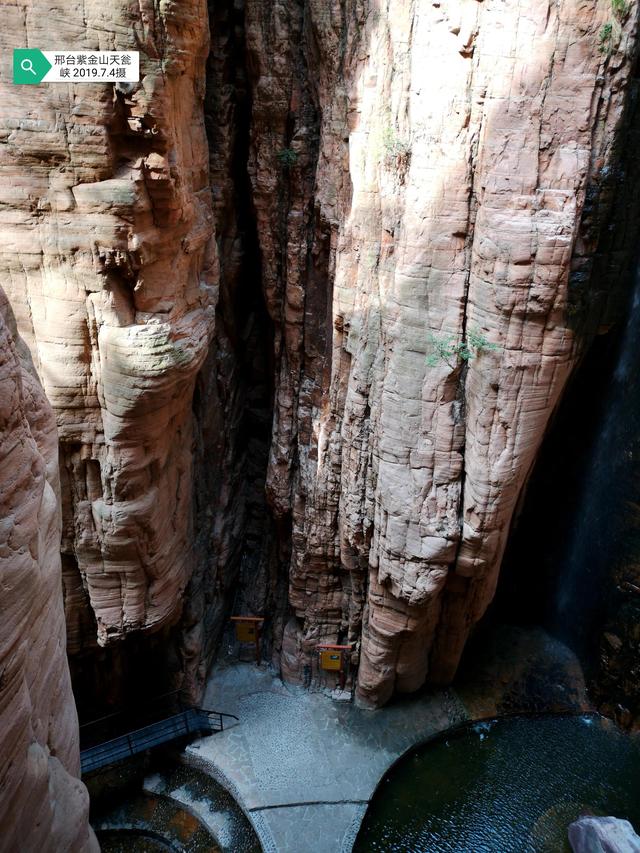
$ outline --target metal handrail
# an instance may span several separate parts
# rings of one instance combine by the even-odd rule
[[[223,712],[199,706],[195,710],[203,711],[210,714],[214,714],[220,717],[229,717],[234,719],[239,722],[239,717],[233,714],[227,712]]]
[[[83,773],[114,763],[183,736],[204,731],[215,733],[224,730],[223,716],[239,720],[235,715],[202,708],[189,708],[171,716],[81,751],[81,764]]]

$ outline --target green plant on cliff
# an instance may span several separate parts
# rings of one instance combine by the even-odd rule
[[[613,26],[610,21],[602,26],[599,35],[599,52],[608,55],[612,52],[613,42]]]
[[[618,42],[622,34],[622,22],[630,10],[626,0],[611,0],[611,7],[612,15],[611,19],[602,26],[599,33],[598,41],[600,53],[605,54],[609,56],[612,52],[616,43]]]
[[[400,173],[404,174],[408,167],[411,155],[411,147],[408,140],[400,137],[396,129],[388,124],[383,131],[382,143],[385,153],[384,162],[387,167],[395,167]]]
[[[473,354],[477,355],[481,352],[496,352],[501,351],[502,348],[497,344],[490,342],[477,328],[473,329],[467,330],[467,344]]]
[[[397,130],[389,125],[384,128],[383,135],[383,143],[386,153],[393,156],[400,155],[407,155],[410,151],[410,146],[408,142],[399,136]]]
[[[294,165],[297,161],[298,157],[298,153],[294,149],[290,148],[285,148],[280,150],[277,154],[277,158],[280,163],[283,167],[288,168]]]
[[[442,362],[446,363],[452,370],[456,369],[460,355],[460,348],[464,345],[461,343],[457,343],[453,336],[448,336],[444,337],[431,334],[428,337],[428,341],[431,351],[427,356],[427,365],[433,368]]]
[[[454,336],[438,336],[430,333],[428,340],[431,350],[427,357],[427,365],[433,367],[444,362],[453,370],[457,369],[461,362],[467,362],[483,352],[500,351],[502,347],[491,342],[477,329],[469,329],[465,339],[458,342]]]

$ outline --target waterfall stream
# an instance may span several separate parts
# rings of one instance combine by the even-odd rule
[[[595,430],[590,453],[583,458],[584,479],[576,504],[568,513],[573,520],[566,537],[564,558],[558,567],[558,584],[550,624],[553,630],[580,653],[586,652],[595,622],[602,613],[606,597],[605,581],[627,550],[627,509],[637,487],[632,475],[635,461],[640,451],[638,444],[640,433],[640,362],[638,346],[640,339],[640,272],[636,275],[634,291],[620,342],[617,363],[603,400],[593,402],[600,407],[600,418]]]

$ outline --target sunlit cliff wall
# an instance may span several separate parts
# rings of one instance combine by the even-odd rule
[[[70,654],[119,641],[133,631],[151,631],[176,622],[183,611],[184,592],[193,570],[192,499],[194,467],[192,401],[195,378],[205,358],[214,325],[216,266],[203,113],[204,69],[208,48],[208,24],[204,2],[34,2],[4,5],[3,47],[4,80],[10,76],[11,46],[37,45],[65,49],[138,49],[141,53],[141,84],[8,86],[3,93],[1,190],[4,206],[1,232],[2,281],[58,422],[63,519],[62,555]]]
[[[267,491],[275,515],[292,523],[289,599],[294,614],[285,631],[281,659],[284,675],[298,680],[313,661],[316,642],[354,642],[360,701],[376,705],[387,700],[394,690],[412,691],[428,678],[442,683],[452,679],[468,634],[493,597],[511,519],[552,414],[588,335],[608,317],[608,287],[624,266],[624,258],[611,255],[609,284],[589,282],[606,216],[635,47],[635,8],[617,14],[609,2],[410,2],[256,3],[246,3],[247,50],[253,100],[250,170],[268,307],[276,325],[276,391]],[[484,342],[470,362],[429,358],[435,341],[472,342]]]

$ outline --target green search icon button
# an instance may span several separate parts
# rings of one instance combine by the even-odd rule
[[[40,49],[14,49],[13,54],[13,82],[16,84],[37,84],[41,82],[52,66]]]

